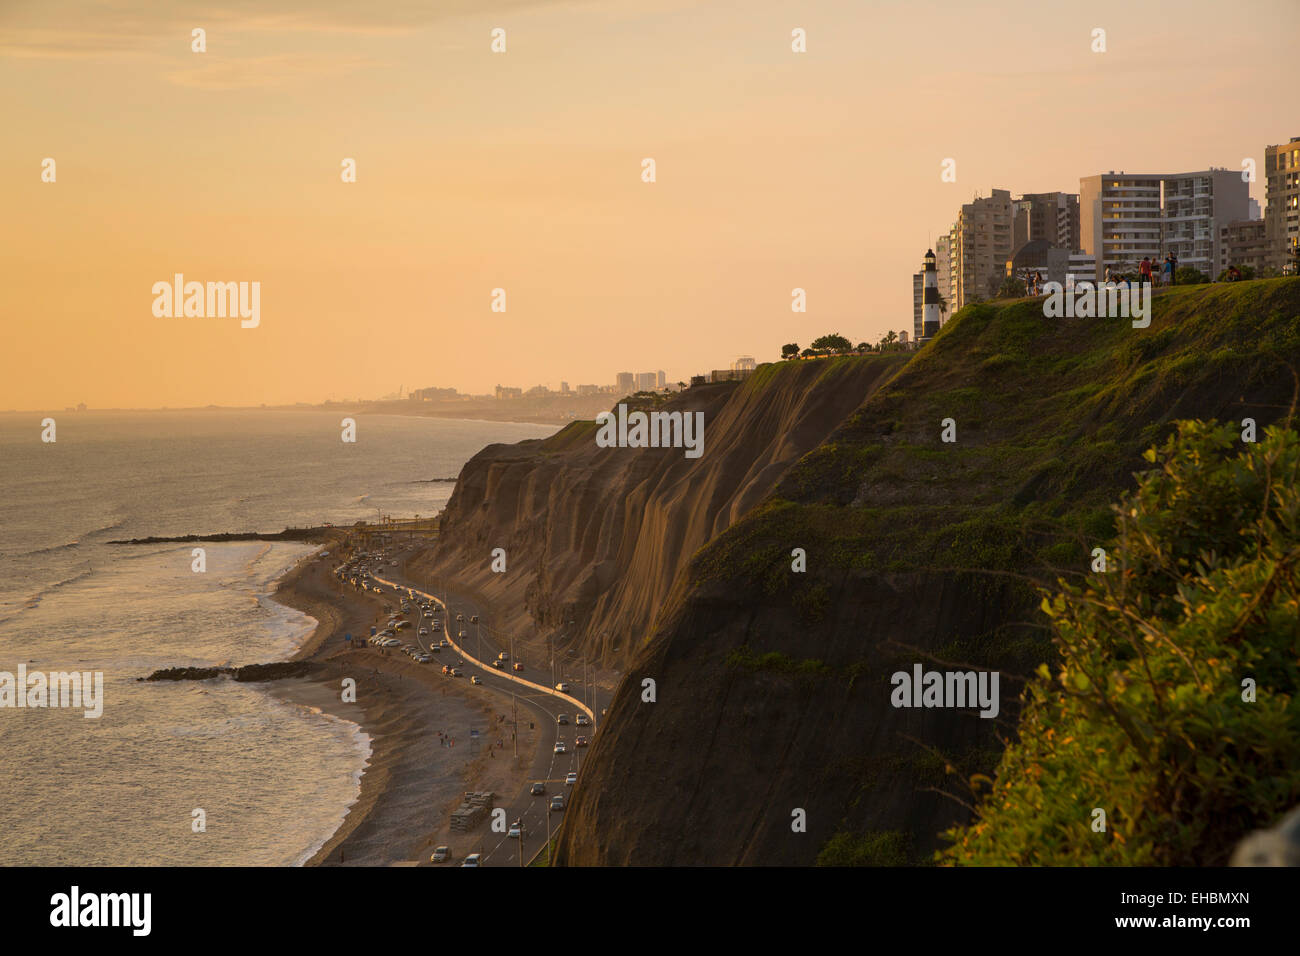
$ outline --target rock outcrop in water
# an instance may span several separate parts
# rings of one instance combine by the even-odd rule
[[[313,664],[308,661],[285,661],[234,667],[178,667],[156,670],[147,677],[137,679],[143,681],[166,681],[207,680],[223,676],[239,682],[258,682],[305,676],[313,670]]]

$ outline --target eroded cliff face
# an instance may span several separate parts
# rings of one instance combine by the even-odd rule
[[[768,498],[701,549],[673,589],[655,632],[629,664],[564,815],[556,852],[556,865],[811,864],[838,846],[858,862],[924,862],[941,843],[940,832],[967,814],[958,801],[971,774],[994,772],[1003,737],[1014,733],[1021,676],[1051,654],[1033,582],[1049,587],[1057,574],[1086,569],[1092,548],[1109,540],[1109,505],[1144,464],[1141,451],[1164,438],[1176,418],[1256,419],[1260,428],[1286,414],[1300,361],[1300,280],[1174,290],[1157,296],[1152,327],[1135,331],[1126,320],[1048,321],[1034,302],[972,307],[955,318],[934,341],[783,477]],[[972,709],[898,709],[891,703],[891,674],[919,663],[937,669],[1000,671],[1001,713],[987,720]],[[790,553],[797,546],[808,553],[807,572],[792,571]],[[945,419],[955,422],[957,442],[941,441]],[[806,813],[806,833],[791,827],[797,809]],[[642,691],[653,680],[654,702]]]
[[[599,448],[594,423],[574,423],[547,439],[488,447],[465,465],[443,516],[438,546],[410,569],[427,582],[443,580],[491,606],[494,628],[529,642],[551,634],[558,647],[606,668],[621,668],[644,643],[678,576],[694,553],[766,496],[797,459],[820,442],[908,359],[904,354],[768,365],[744,383],[696,387],[670,399],[657,410],[704,414],[704,454],[692,460],[679,448]],[[507,573],[492,573],[492,551],[505,550]]]

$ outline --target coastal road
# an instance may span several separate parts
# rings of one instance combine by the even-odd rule
[[[608,694],[568,678],[577,695],[586,695],[594,706],[540,684],[534,672],[525,671],[524,675],[491,667],[489,663],[502,650],[509,652],[509,643],[486,626],[469,622],[473,615],[483,616],[483,610],[472,602],[453,595],[441,598],[414,584],[390,564],[374,577],[388,593],[426,598],[442,609],[435,618],[427,618],[417,609],[410,615],[416,618],[413,640],[439,663],[460,666],[464,678],[477,676],[485,687],[513,696],[520,720],[537,722],[543,736],[530,773],[530,781],[506,806],[506,824],[520,819],[526,831],[523,841],[492,831],[471,849],[455,851],[458,859],[470,852],[481,852],[483,865],[520,865],[521,849],[524,864],[544,846],[544,841],[560,824],[564,812],[550,810],[551,797],[562,793],[567,807],[573,788],[565,783],[567,773],[580,773],[586,749],[575,745],[577,736],[593,737],[602,710],[608,703]],[[480,746],[490,747],[501,741],[506,746],[497,752],[512,754],[510,736],[513,726],[509,713],[505,721],[480,730]],[[419,627],[431,627],[432,620],[440,620],[446,631],[420,636]],[[529,794],[530,784],[539,781],[544,784],[545,794],[536,796]],[[575,724],[579,712],[595,719],[590,727]],[[389,559],[404,564],[405,549],[390,553]],[[557,754],[553,748],[557,740],[565,743],[565,753]],[[455,646],[433,649],[443,637]],[[562,714],[567,723],[558,723]]]

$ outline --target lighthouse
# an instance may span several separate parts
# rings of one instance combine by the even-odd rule
[[[932,250],[927,250],[923,261],[922,333],[918,343],[918,347],[925,344],[939,332],[940,326],[939,293],[937,285],[937,277],[936,256]]]

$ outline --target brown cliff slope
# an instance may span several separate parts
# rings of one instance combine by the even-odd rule
[[[553,634],[559,647],[604,667],[621,668],[643,643],[673,583],[692,555],[770,492],[782,475],[907,361],[904,353],[766,365],[743,383],[700,386],[663,401],[658,410],[705,413],[703,456],[687,459],[682,449],[599,449],[594,422],[575,422],[549,438],[487,447],[466,464],[442,518],[438,547],[410,567],[415,576],[430,583],[441,580],[491,606],[494,627],[526,641]],[[491,572],[492,549],[506,550],[507,573]]]

